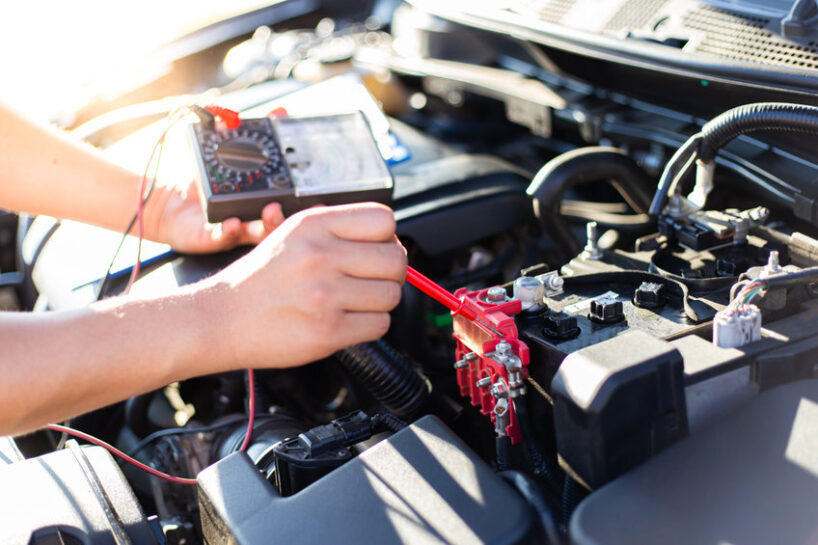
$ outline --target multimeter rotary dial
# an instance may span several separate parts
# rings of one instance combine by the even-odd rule
[[[220,194],[287,187],[291,183],[285,169],[280,151],[274,138],[268,132],[246,128],[232,130],[207,132],[201,136],[201,155],[210,180],[211,191],[215,194]]]

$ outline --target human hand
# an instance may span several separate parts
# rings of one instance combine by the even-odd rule
[[[263,209],[261,219],[249,222],[242,222],[237,218],[230,218],[220,223],[212,224],[208,222],[199,199],[198,191],[195,181],[180,185],[157,185],[146,206],[144,216],[146,238],[170,244],[175,250],[186,253],[208,253],[227,250],[239,245],[257,244],[285,220],[279,203],[271,203]]]
[[[396,242],[394,213],[386,206],[371,203],[330,207],[316,207],[298,213],[289,218],[251,252],[202,284],[199,296],[206,308],[202,316],[218,317],[215,323],[211,322],[218,345],[211,354],[220,370],[250,367],[283,367],[299,365],[325,357],[344,347],[379,338],[387,332],[390,324],[389,312],[399,303],[407,262],[405,249]]]

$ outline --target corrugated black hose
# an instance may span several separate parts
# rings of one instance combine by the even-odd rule
[[[371,426],[373,430],[373,433],[378,433],[382,431],[388,431],[395,433],[405,428],[407,424],[392,414],[384,413],[377,413],[371,417]]]
[[[563,525],[567,528],[571,516],[579,503],[587,493],[585,491],[579,483],[569,476],[566,476],[563,487],[562,494],[562,513]]]
[[[701,132],[702,139],[699,145],[698,157],[703,161],[712,161],[715,157],[717,151],[739,135],[762,130],[771,130],[787,132],[813,134],[818,135],[818,107],[791,103],[771,103],[748,104],[731,109],[721,114],[705,124]]]
[[[369,390],[372,395],[390,412],[400,417],[411,417],[419,411],[430,395],[430,387],[428,382],[415,368],[409,360],[385,341],[381,340],[359,344],[339,351],[336,355],[348,371]]]
[[[727,110],[705,124],[700,132],[690,137],[677,151],[665,167],[649,210],[650,215],[660,215],[671,189],[695,163],[696,159],[708,163],[714,160],[718,150],[740,135],[757,131],[767,130],[818,135],[818,107],[800,104],[768,102],[748,104]]]

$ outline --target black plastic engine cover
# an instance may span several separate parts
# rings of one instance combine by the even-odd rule
[[[4,545],[44,545],[49,544],[92,545],[117,545],[123,543],[138,545],[156,545],[160,542],[143,513],[129,485],[109,453],[100,447],[81,447],[74,445],[69,448],[27,460],[0,465],[0,542]]]
[[[570,522],[571,543],[578,545],[628,544],[633,545],[661,544],[676,545],[728,543],[747,545],[815,543],[818,535],[818,458],[818,380],[811,379],[780,386],[763,393],[749,404],[710,427],[681,441],[653,459],[592,494],[577,508]]]
[[[526,503],[437,418],[427,416],[376,445],[293,496],[281,498],[243,453],[235,453],[201,472],[198,477],[203,534],[208,545],[267,545],[271,543],[301,544],[334,543],[364,545],[412,543],[498,544],[528,543],[533,519]]]
[[[634,330],[570,354],[563,362],[551,385],[554,402],[554,416],[558,451],[562,462],[575,478],[592,488],[598,487],[642,462],[687,434],[688,428],[684,388],[682,357],[679,351],[669,343],[638,330]]]

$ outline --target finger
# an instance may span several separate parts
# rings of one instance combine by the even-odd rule
[[[333,257],[342,272],[349,276],[368,279],[385,279],[403,283],[406,274],[407,260],[405,249],[393,242],[371,242],[367,243],[344,241],[338,241],[333,247]]]
[[[266,237],[267,232],[261,220],[256,220],[248,222],[242,223],[241,228],[241,233],[239,237],[239,244],[257,244]]]
[[[221,223],[221,228],[219,231],[221,239],[232,239],[238,237],[240,233],[241,229],[241,222],[237,217],[233,217],[225,220]]]
[[[390,324],[390,315],[386,312],[345,312],[342,326],[336,338],[339,348],[347,347],[365,342],[376,340],[382,337],[388,332]]]
[[[265,206],[262,212],[261,219],[265,230],[265,234],[271,232],[283,222],[285,218],[282,210],[281,203],[274,202]]]
[[[396,225],[393,211],[384,205],[375,203],[359,203],[346,205],[308,209],[307,214],[316,216],[332,234],[339,238],[355,241],[378,242],[386,242],[392,240],[395,232]]]
[[[352,278],[348,277],[340,282],[333,294],[339,307],[347,311],[366,312],[389,312],[399,304],[402,292],[400,283],[390,280],[379,280]]]
[[[237,218],[229,218],[218,224],[207,225],[205,229],[205,235],[209,237],[210,241],[209,246],[215,249],[227,249],[236,245],[241,231],[241,221]]]
[[[241,233],[239,237],[239,244],[258,244],[271,232],[285,221],[280,203],[270,203],[262,209],[261,219],[243,223],[241,227]]]

